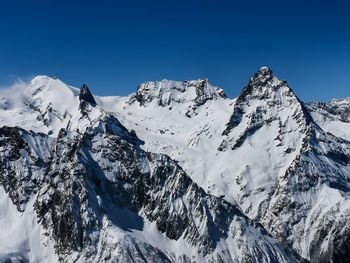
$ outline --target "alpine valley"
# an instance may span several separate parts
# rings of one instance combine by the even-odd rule
[[[140,85],[135,93],[122,97],[93,96],[86,85],[79,89],[67,85],[58,79],[39,75],[29,83],[0,91],[0,262],[350,262],[350,98],[323,102],[302,103],[285,81],[278,79],[268,67],[262,67],[249,81],[237,98],[229,99],[223,90],[209,84],[207,80],[146,82]]]

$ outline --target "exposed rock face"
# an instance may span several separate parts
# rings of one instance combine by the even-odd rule
[[[92,106],[96,106],[97,103],[96,102],[93,96],[88,88],[84,83],[80,90],[79,97],[80,105],[80,109],[84,110],[86,108],[86,104],[90,104]]]
[[[159,82],[150,82],[142,83],[138,88],[136,94],[136,98],[140,105],[145,105],[154,101],[160,106],[164,107],[170,105],[174,102],[177,103],[194,102],[194,106],[199,106],[203,104],[207,101],[220,97],[225,98],[226,96],[223,90],[217,87],[214,87],[209,84],[207,79],[203,80],[199,79],[200,80],[186,81],[181,82],[175,81],[163,80]]]

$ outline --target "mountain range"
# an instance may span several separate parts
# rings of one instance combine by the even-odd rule
[[[284,80],[278,79],[268,67],[261,67],[251,78],[237,98],[229,99],[221,88],[212,85],[205,79],[186,81],[174,81],[166,80],[142,83],[133,94],[122,97],[104,97],[93,95],[85,84],[80,89],[67,85],[58,79],[38,75],[28,84],[0,91],[0,262],[350,262],[350,98],[320,102],[303,103]]]

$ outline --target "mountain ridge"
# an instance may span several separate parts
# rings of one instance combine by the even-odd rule
[[[29,87],[33,94],[16,107],[0,107],[1,135],[2,176],[0,182],[21,212],[30,198],[25,195],[40,185],[48,190],[42,201],[36,203],[36,211],[41,217],[41,224],[54,231],[48,234],[58,244],[65,245],[57,239],[60,227],[52,222],[59,221],[57,209],[48,204],[55,201],[55,191],[75,204],[76,209],[65,208],[65,212],[75,213],[68,225],[75,234],[80,245],[83,239],[92,240],[82,254],[74,252],[77,258],[88,257],[100,242],[109,242],[104,228],[99,228],[99,214],[108,216],[104,224],[114,224],[112,212],[129,214],[135,224],[131,233],[118,240],[118,246],[107,248],[111,256],[98,252],[99,258],[115,259],[113,249],[128,260],[125,250],[137,261],[144,261],[156,254],[159,261],[186,261],[194,257],[198,260],[231,262],[237,259],[257,261],[261,256],[267,262],[279,261],[294,262],[306,259],[312,262],[346,261],[350,232],[346,227],[350,213],[350,145],[344,132],[339,136],[341,128],[330,134],[330,124],[335,123],[347,127],[346,100],[323,105],[302,103],[285,81],[279,80],[268,67],[262,67],[250,80],[237,98],[229,99],[221,89],[209,84],[207,80],[146,82],[140,85],[135,93],[124,97],[101,97],[92,95],[85,85],[79,90],[66,85],[61,81],[44,76],[34,78]],[[135,150],[142,160],[166,174],[175,169],[186,175],[186,179],[171,190],[164,183],[167,177],[155,180],[141,172],[143,178],[158,190],[146,198],[151,200],[155,194],[163,197],[145,204],[141,197],[145,195],[145,182],[138,182],[138,176],[128,159],[134,160]],[[72,189],[77,185],[80,192],[78,196],[73,193],[67,195],[63,188],[51,187],[44,181],[40,184],[30,179],[38,174],[45,174],[40,166],[46,166],[45,161],[51,151],[61,156],[51,157],[56,163],[52,171],[68,166],[67,173],[55,178]],[[165,233],[164,244],[190,233],[191,238],[182,239],[198,251],[209,251],[192,254],[183,248],[176,251],[144,238],[138,220],[144,219],[144,231],[148,220],[154,224],[150,233]],[[198,193],[194,200],[205,204],[198,216],[206,219],[204,225],[199,223],[192,212],[189,218],[184,211],[192,209],[193,197],[181,194],[180,203],[173,190],[181,188],[184,184],[197,186],[185,191]],[[228,234],[235,224],[227,225],[235,213],[242,227],[249,230],[246,236]],[[8,172],[11,160],[22,162],[22,171],[11,170],[13,174],[26,175],[13,180]],[[258,235],[263,244],[254,251],[235,245],[254,243],[250,236]],[[90,239],[80,225],[85,220],[96,230],[97,239]],[[100,174],[108,184],[115,184],[122,195],[113,197],[117,192],[100,188]],[[229,211],[233,206],[237,210],[222,217],[217,214],[217,204],[222,204],[220,210]],[[76,214],[82,204],[91,215],[85,218]],[[192,222],[200,231],[199,239],[190,231],[192,225],[184,222]],[[67,259],[69,248],[61,248],[60,257]],[[86,198],[90,193],[96,194],[97,203]],[[133,208],[133,198],[137,199],[138,210]],[[167,213],[157,214],[157,206]],[[123,184],[117,183],[114,178],[127,181]],[[174,213],[179,208],[181,221]],[[218,247],[230,253],[228,258]],[[256,224],[260,232],[249,227]],[[9,113],[20,116],[16,121]],[[178,180],[183,177],[178,174],[172,180]],[[11,98],[3,97],[11,106]],[[30,159],[34,168],[24,161]],[[58,89],[64,92],[55,97]],[[15,195],[19,188],[23,195]],[[130,251],[143,251],[140,255]],[[75,173],[71,180],[68,173]],[[22,128],[10,128],[5,126],[17,126]],[[12,195],[10,189],[17,189]],[[77,165],[70,159],[78,160]],[[115,161],[119,164],[110,166]],[[61,104],[62,95],[65,99]]]
[[[303,262],[300,258],[274,240],[263,230],[240,213],[240,211],[221,199],[209,196],[196,185],[192,183],[189,177],[167,156],[143,152],[138,146],[136,134],[129,132],[111,116],[102,114],[96,121],[90,119],[90,124],[84,132],[80,129],[78,133],[61,129],[57,138],[50,144],[41,145],[50,148],[45,151],[31,146],[47,140],[48,135],[31,133],[21,129],[4,127],[0,130],[1,144],[3,149],[1,157],[2,185],[20,211],[25,211],[27,202],[33,195],[37,195],[34,206],[39,222],[53,239],[55,249],[60,261],[76,261],[70,255],[76,255],[78,260],[89,261],[93,253],[111,261],[154,260],[158,258],[147,254],[147,250],[141,254],[141,259],[137,254],[110,256],[107,252],[116,248],[110,245],[101,250],[97,250],[97,243],[109,241],[100,235],[102,220],[107,216],[109,222],[117,225],[121,223],[113,219],[121,209],[127,208],[132,212],[144,216],[152,222],[156,222],[157,229],[172,240],[182,239],[191,246],[198,247],[199,258],[207,256],[215,261],[225,258],[225,254],[218,251],[214,254],[216,247],[226,239],[244,237],[244,231],[251,231],[255,238],[259,237],[259,245],[255,245],[255,253],[249,248],[256,241],[240,241],[245,250],[239,258],[244,262],[250,258],[258,259],[257,250],[268,260],[289,262],[291,258]],[[159,262],[170,262],[168,255],[149,246],[148,252],[157,253]],[[19,165],[36,172],[28,173],[14,168]],[[183,208],[174,203],[179,197],[183,200]],[[233,234],[232,231],[243,231],[242,234]],[[132,225],[132,232],[139,228]],[[33,156],[45,152],[51,154]],[[251,230],[244,225],[253,225]],[[90,111],[97,111],[88,105]],[[232,248],[228,248],[229,253],[233,252]],[[241,225],[234,225],[243,220]],[[266,242],[266,249],[262,243]],[[168,197],[174,200],[167,201]],[[184,253],[184,262],[187,257]],[[94,199],[96,194],[97,203]],[[95,257],[93,261],[99,260]],[[88,118],[83,114],[83,118]]]

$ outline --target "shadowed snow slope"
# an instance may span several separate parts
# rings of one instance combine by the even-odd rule
[[[136,93],[125,97],[94,97],[85,85],[80,91],[57,80],[44,76],[36,77],[21,93],[22,99],[3,91],[0,104],[0,121],[3,125],[21,128],[3,127],[1,131],[1,184],[19,212],[25,213],[34,207],[41,231],[49,236],[57,256],[63,260],[119,261],[154,262],[182,261],[265,262],[301,261],[295,253],[313,262],[346,262],[349,257],[350,221],[350,148],[348,128],[348,99],[306,105],[297,98],[286,82],[278,79],[268,67],[262,67],[250,80],[237,99],[228,99],[222,90],[209,84],[207,80],[146,82],[140,85]],[[27,260],[28,254],[17,254]],[[0,256],[6,255],[6,251],[0,251]]]

